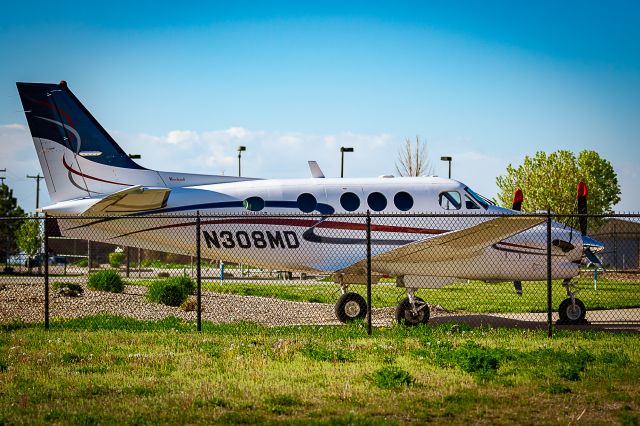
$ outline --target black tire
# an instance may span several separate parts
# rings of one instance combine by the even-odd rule
[[[417,315],[414,314],[412,310],[411,304],[408,298],[403,299],[398,305],[396,309],[396,323],[411,326],[428,323],[430,316],[429,306],[419,297],[415,297],[416,305],[424,305],[424,307],[418,311]]]
[[[335,304],[335,312],[338,319],[344,323],[365,318],[367,311],[367,305],[365,300],[361,295],[351,292],[342,295]]]
[[[560,324],[568,324],[572,325],[577,324],[585,324],[586,309],[584,303],[575,297],[575,305],[572,303],[571,298],[566,298],[568,299],[563,300],[559,306],[559,310]]]

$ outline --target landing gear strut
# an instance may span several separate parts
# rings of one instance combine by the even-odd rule
[[[568,279],[565,279],[563,283],[569,297],[561,302],[559,306],[559,319],[558,324],[567,324],[569,325],[584,324],[588,323],[585,319],[586,313],[586,308],[583,302],[574,296],[580,291],[575,288],[575,284]]]
[[[420,324],[425,324],[428,322],[430,315],[428,304],[424,302],[421,298],[414,296],[414,288],[407,288],[408,297],[402,300],[396,308],[396,320],[398,324],[402,324],[410,326],[414,326]]]

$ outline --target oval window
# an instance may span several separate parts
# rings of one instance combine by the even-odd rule
[[[397,208],[402,211],[406,211],[410,210],[413,206],[414,202],[412,197],[409,193],[405,192],[398,192],[394,197],[394,203]]]
[[[245,209],[252,211],[260,211],[265,207],[265,203],[263,199],[259,197],[249,197],[243,201],[243,205]]]
[[[370,208],[375,211],[381,211],[385,209],[387,205],[387,199],[382,193],[378,192],[373,192],[368,196],[367,201]]]
[[[302,193],[304,194],[299,195],[297,199],[297,203],[298,207],[302,212],[306,213],[310,213],[315,210],[317,205],[317,201],[315,197],[311,194],[307,193]]]
[[[347,192],[341,195],[340,202],[341,206],[347,211],[354,211],[358,209],[360,205],[360,200],[357,195],[351,192]]]

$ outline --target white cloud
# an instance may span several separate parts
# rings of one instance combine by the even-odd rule
[[[166,141],[170,144],[190,144],[198,140],[199,136],[196,132],[189,130],[173,130],[168,133],[166,137]]]

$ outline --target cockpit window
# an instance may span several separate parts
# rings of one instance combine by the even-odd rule
[[[465,190],[472,199],[482,206],[485,210],[488,208],[489,204],[493,204],[486,198],[478,194],[473,191],[468,187],[466,187]]]
[[[446,192],[442,192],[439,196],[439,205],[446,210],[457,210],[461,208],[461,199],[460,194],[456,191],[450,191]]]
[[[470,196],[465,194],[464,198],[465,200],[465,207],[467,210],[471,210],[480,209],[480,207],[469,197]]]

